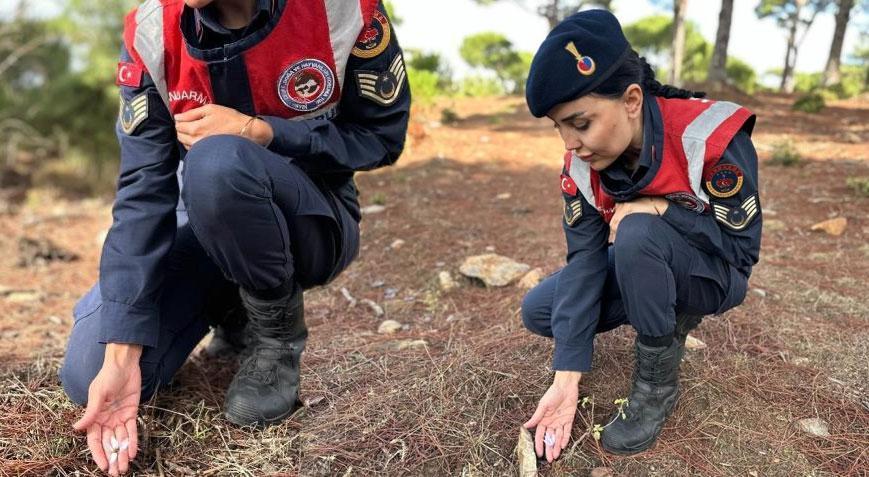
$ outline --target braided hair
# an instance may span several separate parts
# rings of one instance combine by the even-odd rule
[[[655,72],[644,57],[640,57],[637,52],[632,50],[626,59],[610,77],[599,86],[589,93],[610,98],[620,98],[631,84],[639,84],[645,93],[666,98],[701,98],[706,96],[706,92],[696,92],[664,84],[655,79]]]

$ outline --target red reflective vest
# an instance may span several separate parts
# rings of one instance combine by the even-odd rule
[[[376,13],[377,0],[287,0],[281,15],[273,29],[259,41],[242,52],[256,114],[289,118],[303,118],[332,113],[341,96],[347,62],[355,43]],[[148,71],[171,115],[214,102],[208,63],[191,56],[185,44],[180,23],[184,5],[183,0],[147,0],[125,18],[124,43],[136,65]]]
[[[708,173],[717,163],[732,139],[753,114],[745,108],[730,102],[701,99],[668,99],[656,97],[663,122],[664,139],[660,165],[654,178],[646,187],[639,191],[639,195],[664,197],[673,194],[687,194],[699,200],[698,203],[708,207],[709,198],[702,186],[702,181],[708,177]],[[594,205],[608,224],[614,212],[615,201],[602,187],[599,173],[591,168],[588,163],[574,158],[574,152],[567,152],[564,157],[566,176],[562,177],[561,187],[563,192],[574,195],[579,191],[589,204]],[[651,155],[656,156],[654,144]]]

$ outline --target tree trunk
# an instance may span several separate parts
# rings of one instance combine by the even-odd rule
[[[539,12],[548,22],[550,30],[554,29],[560,22],[560,11],[561,9],[560,0],[551,0],[539,7]]]
[[[805,0],[796,0],[796,8],[789,21],[789,30],[785,62],[780,85],[780,91],[787,93],[792,93],[794,89],[793,71],[796,61],[796,45],[798,28],[800,23],[800,16]]]
[[[720,90],[722,86],[727,80],[726,67],[727,53],[732,20],[733,6],[734,0],[722,0],[722,5],[720,10],[718,27],[713,55],[710,64],[707,79],[711,85],[713,90]]]
[[[850,12],[854,4],[854,0],[839,0],[834,33],[828,60],[826,65],[822,82],[823,86],[827,87],[840,82],[840,62],[843,43],[846,30],[849,20]]]
[[[669,82],[673,86],[681,86],[681,76],[682,60],[684,55],[685,37],[685,25],[684,23],[688,0],[674,0],[673,33],[673,46],[671,52],[671,68]]]

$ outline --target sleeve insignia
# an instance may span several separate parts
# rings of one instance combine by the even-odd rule
[[[699,214],[707,213],[709,205],[691,193],[683,192],[677,192],[665,195],[666,199],[682,207]]]
[[[406,73],[405,68],[400,52],[392,61],[387,71],[380,72],[361,70],[356,71],[355,74],[359,95],[383,106],[391,106],[398,98],[405,82]]]
[[[122,131],[129,135],[133,133],[138,126],[148,117],[148,101],[147,92],[144,92],[127,101],[121,96],[120,101],[119,120]]]
[[[737,231],[743,230],[749,224],[759,211],[756,193],[743,201],[741,205],[731,208],[720,204],[714,203],[712,205],[717,220],[731,229]]]
[[[710,194],[719,198],[728,198],[738,193],[743,185],[744,173],[738,166],[730,164],[719,164],[708,171],[705,179],[707,188]]]
[[[573,226],[582,215],[582,199],[580,198],[570,200],[565,200],[564,209],[564,217],[565,223],[569,226]]]
[[[391,35],[390,26],[386,16],[378,10],[375,9],[371,22],[362,32],[358,38],[352,50],[353,55],[360,58],[372,58],[382,53],[389,44]]]
[[[561,176],[561,188],[562,192],[571,196],[576,196],[578,193],[578,188],[574,180],[568,175],[563,173]]]

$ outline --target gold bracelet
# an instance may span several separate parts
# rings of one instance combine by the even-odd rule
[[[239,134],[242,137],[247,137],[246,135],[247,131],[252,124],[257,118],[258,120],[258,116],[251,116],[242,128]]]

